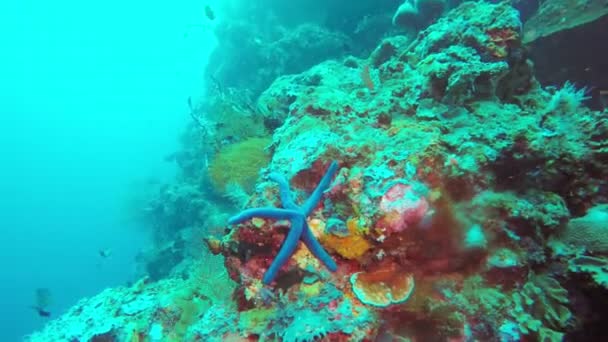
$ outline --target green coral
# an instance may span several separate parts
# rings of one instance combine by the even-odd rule
[[[570,220],[559,238],[564,243],[573,247],[594,253],[608,253],[608,204],[600,204],[593,207],[583,216]]]
[[[493,325],[504,320],[505,316],[504,309],[512,305],[510,296],[497,287],[491,287],[486,284],[481,276],[477,275],[468,278],[463,282],[461,290],[457,290],[455,284],[449,285],[442,289],[442,293],[448,300],[451,303],[468,316],[477,316],[482,317],[486,323]]]
[[[541,327],[538,332],[538,335],[539,341],[546,342],[562,342],[565,334],[554,330],[543,327]]]
[[[596,284],[608,289],[608,259],[600,257],[580,256],[581,257],[574,258],[569,261],[569,270],[576,273],[587,273],[591,275]]]
[[[237,333],[239,317],[235,307],[220,305],[213,305],[204,313],[200,319],[196,321],[191,325],[185,340],[188,341],[197,341],[220,342],[224,341],[223,335]]]
[[[286,342],[311,342],[321,338],[328,333],[327,321],[321,319],[319,313],[309,309],[305,309],[305,310],[298,312],[297,319],[294,319],[284,332],[281,339]]]
[[[505,292],[499,287],[488,287],[480,276],[474,276],[465,280],[461,291],[456,292],[452,289],[443,289],[445,297],[469,316],[479,316],[484,318],[485,322],[492,325],[501,322],[512,320],[517,324],[519,331],[526,335],[536,335],[542,340],[557,341],[559,336],[563,336],[563,332],[568,326],[572,315],[567,306],[568,302],[568,294],[558,281],[548,275],[537,275],[531,274],[525,285],[509,294]]]
[[[276,310],[271,308],[257,308],[249,310],[240,313],[238,323],[238,327],[240,331],[246,331],[252,334],[263,335],[268,330],[268,326],[276,314]]]
[[[171,305],[168,307],[168,311],[175,311],[177,315],[178,319],[168,337],[168,341],[182,341],[186,335],[190,327],[199,317],[203,313],[211,306],[211,302],[206,296],[199,294],[197,285],[192,283],[192,285],[181,290],[173,297]]]
[[[354,307],[351,300],[343,296],[343,293],[331,284],[323,284],[320,294],[305,301],[300,299],[294,302],[283,303],[273,323],[273,330],[277,336],[281,336],[283,342],[293,342],[314,341],[321,337],[330,333],[341,333],[349,335],[352,340],[357,341],[364,339],[366,330],[360,328],[371,326],[376,319],[372,312],[364,307]],[[338,306],[333,309],[327,304],[336,302]]]
[[[531,190],[523,194],[517,194],[513,192],[504,192],[484,191],[475,196],[470,205],[475,217],[479,220],[489,217],[502,217],[506,216],[511,219],[517,219],[522,221],[519,225],[526,224],[535,230],[525,233],[531,235],[540,235],[547,231],[557,230],[567,219],[570,215],[564,200],[560,196],[555,193]],[[515,232],[505,230],[505,233],[513,240],[519,240],[520,238]],[[539,228],[547,228],[542,230]]]
[[[425,309],[426,313],[432,322],[440,322],[440,324],[434,324],[434,328],[437,329],[437,335],[445,337],[458,337],[462,335],[462,328],[466,321],[466,317],[454,307],[454,305],[445,301],[427,301]]]
[[[518,324],[519,330],[525,334],[538,331],[542,326],[542,321],[536,318],[530,313],[527,311],[529,306],[534,305],[534,300],[528,296],[516,292],[512,294],[512,299],[515,307],[510,310],[510,313],[513,317],[516,323]]]
[[[214,306],[207,310],[201,319],[195,323],[188,336],[206,341],[223,341],[222,336],[226,334],[237,334],[244,337],[256,336],[261,341],[271,341],[296,342],[315,341],[324,336],[331,333],[342,333],[350,336],[351,340],[356,341],[363,340],[366,336],[367,328],[376,324],[377,320],[373,312],[365,308],[353,306],[352,301],[344,296],[342,292],[333,285],[325,283],[319,283],[322,287],[316,296],[306,298],[280,291],[269,307],[251,309],[238,313],[233,308],[229,309],[222,307]],[[335,307],[328,304],[335,303]]]
[[[567,290],[564,289],[558,281],[551,277],[546,275],[537,275],[531,274],[528,281],[521,290],[513,292],[512,299],[514,305],[510,311],[511,315],[519,325],[520,330],[525,334],[529,334],[532,332],[538,333],[549,334],[549,330],[553,331],[552,335],[559,334],[566,329],[572,316],[571,312],[566,305],[569,303]]]

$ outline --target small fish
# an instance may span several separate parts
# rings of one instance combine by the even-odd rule
[[[35,292],[35,304],[30,306],[31,308],[35,310],[40,317],[50,317],[51,313],[47,308],[51,304],[52,300],[50,290],[46,288],[38,288]]]
[[[215,14],[214,12],[209,5],[206,5],[204,8],[205,16],[210,20],[214,20],[215,18]]]
[[[98,252],[101,257],[103,258],[107,258],[111,256],[111,250],[109,249],[100,249]]]
[[[31,307],[37,312],[40,317],[49,317],[51,316],[51,312],[40,307],[34,306]]]

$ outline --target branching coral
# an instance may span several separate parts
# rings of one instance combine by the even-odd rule
[[[521,291],[517,291],[512,294],[512,298],[514,306],[510,313],[518,324],[520,329],[525,335],[534,332],[539,333],[543,327],[543,331],[546,335],[549,330],[553,330],[557,334],[564,330],[568,325],[572,315],[567,306],[569,302],[568,297],[568,293],[556,279],[546,275],[535,275],[531,274],[529,280],[524,286]]]
[[[478,323],[493,327],[492,331],[499,332],[506,336],[501,340],[520,340],[522,335],[550,337],[552,341],[560,341],[554,338],[563,337],[563,331],[569,326],[572,315],[568,308],[568,294],[558,281],[547,275],[540,275],[530,274],[528,281],[522,288],[506,293],[499,287],[488,286],[480,277],[476,276],[465,280],[461,291],[455,291],[449,288],[442,290],[447,299],[465,313],[477,317]]]

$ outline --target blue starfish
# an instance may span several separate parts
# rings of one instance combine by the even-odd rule
[[[255,217],[282,220],[286,219],[290,221],[291,227],[277,255],[264,275],[263,280],[264,285],[270,284],[275,278],[280,268],[286,263],[296,250],[299,240],[303,241],[313,255],[318,259],[332,272],[337,270],[337,266],[335,262],[316,239],[308,226],[306,219],[317,206],[323,194],[328,188],[333,177],[338,169],[338,163],[333,161],[323,177],[311,195],[302,206],[297,206],[291,195],[289,184],[283,175],[276,173],[271,173],[268,177],[279,185],[279,195],[284,208],[277,208],[271,207],[247,209],[229,219],[229,224],[238,224]]]

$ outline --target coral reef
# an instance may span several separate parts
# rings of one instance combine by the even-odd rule
[[[218,255],[227,273],[220,282],[235,281],[229,288],[231,299],[214,300],[207,292],[216,286],[203,286],[188,275],[194,266],[171,267],[174,279],[128,288],[111,289],[80,305],[29,340],[38,341],[49,335],[91,340],[98,335],[110,340],[159,341],[178,339],[189,341],[373,341],[377,340],[458,341],[558,341],[598,330],[589,324],[596,318],[590,293],[606,294],[608,265],[606,219],[608,198],[608,114],[584,107],[586,92],[570,83],[544,89],[534,77],[534,68],[523,49],[522,26],[517,11],[508,3],[466,2],[445,6],[446,14],[418,32],[414,40],[400,35],[385,38],[364,58],[350,56],[337,60],[327,60],[286,76],[283,71],[272,73],[272,82],[253,103],[229,108],[264,127],[216,143],[212,151],[185,153],[180,163],[187,171],[181,185],[164,189],[152,208],[158,221],[170,223],[160,230],[173,241],[191,241],[187,232],[206,232],[196,235],[201,249]],[[264,139],[269,158],[254,165],[239,147],[254,139]],[[232,202],[214,198],[206,182],[226,189],[228,179],[248,188],[246,192],[233,191]],[[234,127],[208,126],[201,119],[195,142],[216,128],[215,135],[237,131]],[[213,162],[210,170],[192,171],[208,153]],[[428,5],[431,10],[438,1],[417,1],[417,11]],[[82,327],[69,335],[63,326]],[[202,109],[194,117],[206,118]]]
[[[186,279],[172,278],[153,282],[148,278],[143,278],[131,286],[107,289],[94,297],[82,299],[67,312],[57,319],[52,321],[41,331],[28,336],[27,340],[32,342],[41,341],[184,341],[189,336],[199,332],[196,322],[213,307],[230,307],[229,292],[234,285],[226,277],[222,277],[222,270],[207,267],[203,264],[197,263],[192,269],[190,277]],[[212,286],[220,286],[224,288],[220,291],[214,290]],[[207,271],[214,271],[218,273],[214,276]]]
[[[337,289],[354,297],[355,304],[376,311],[377,316],[392,315],[409,318],[398,329],[387,324],[391,334],[414,338],[425,338],[419,326],[433,324],[445,337],[472,336],[479,339],[498,339],[502,334],[559,340],[572,326],[566,288],[545,267],[549,258],[559,258],[542,249],[552,236],[558,236],[572,213],[582,213],[589,204],[602,199],[588,185],[605,186],[600,178],[587,179],[582,183],[564,181],[577,179],[581,163],[591,163],[598,152],[585,137],[604,133],[594,123],[602,120],[602,113],[590,111],[580,106],[585,94],[569,84],[552,92],[541,88],[533,78],[532,69],[519,50],[521,46],[521,25],[516,12],[506,4],[464,3],[421,32],[412,44],[400,44],[398,38],[386,39],[367,61],[354,58],[323,63],[302,74],[279,77],[260,97],[257,105],[274,118],[285,123],[274,131],[270,169],[283,171],[293,184],[304,192],[311,191],[329,159],[339,159],[341,168],[322,206],[312,212],[309,221],[322,244],[336,255],[337,272],[326,274],[301,245],[293,261],[286,263],[271,286],[293,293],[301,292],[310,276],[335,285]],[[278,251],[277,225],[260,221],[253,241],[249,237],[246,244],[259,246],[252,250],[244,246],[239,231],[253,229],[247,225],[239,226],[217,243],[234,280],[248,293],[258,286],[259,271],[268,268],[264,256]],[[262,181],[253,197],[253,203],[276,203],[276,192]],[[473,305],[477,293],[485,291],[494,304]],[[255,307],[259,299],[246,299],[238,305],[243,309]],[[469,295],[462,292],[475,279],[479,279]],[[464,295],[467,300],[451,300]],[[335,246],[341,242],[349,248]]]
[[[559,237],[560,242],[575,248],[579,248],[587,252],[598,254],[608,254],[608,204],[602,204],[589,209],[585,216],[575,218],[569,221],[563,232]]]
[[[224,88],[246,89],[256,97],[281,75],[299,73],[325,60],[344,57],[349,54],[360,55],[368,53],[387,32],[391,30],[391,16],[398,5],[397,1],[374,2],[366,1],[351,2],[343,0],[295,0],[288,3],[272,0],[263,0],[254,2],[245,2],[235,6],[222,3],[225,15],[219,16],[214,30],[219,46],[213,52],[205,73],[207,77],[214,79]]]

